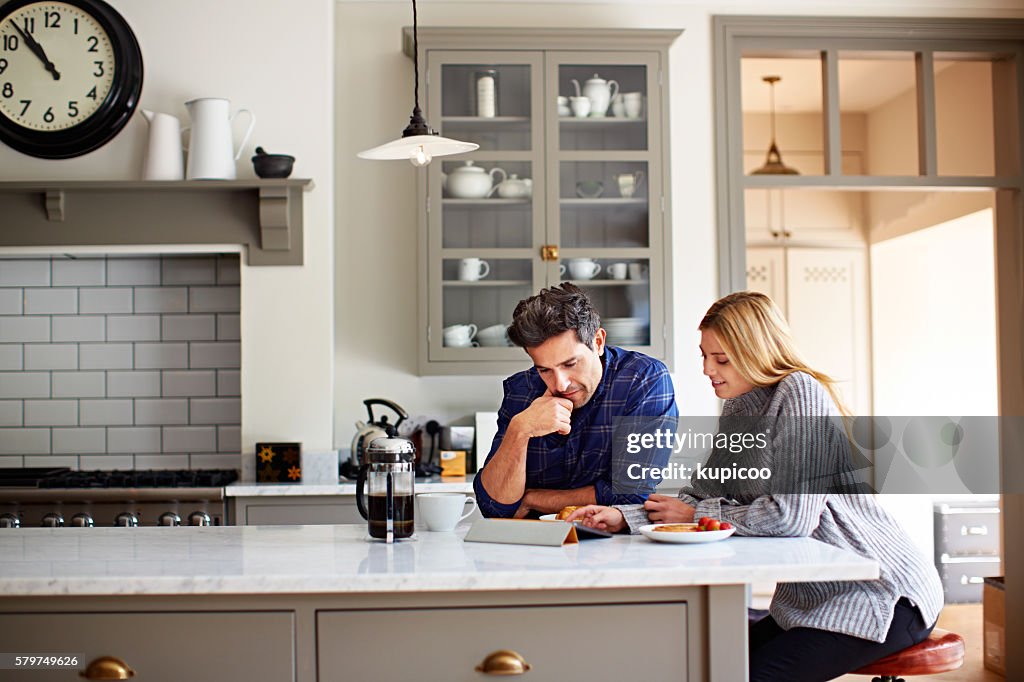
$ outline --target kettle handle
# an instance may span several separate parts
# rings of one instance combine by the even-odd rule
[[[365,501],[364,492],[364,487],[367,481],[368,465],[361,465],[358,470],[356,486],[356,496],[357,508],[364,520],[368,520],[368,513]]]
[[[231,121],[240,114],[244,113],[249,115],[250,119],[249,125],[243,137],[242,141],[234,158],[235,161],[239,160],[243,150],[253,130],[255,123],[255,116],[249,109],[240,109],[234,113],[230,118]]]
[[[393,425],[396,429],[403,421],[408,418],[408,413],[401,407],[388,399],[372,398],[363,401],[367,408],[370,422],[378,423],[374,416],[372,406],[379,405],[390,408],[399,418]]]

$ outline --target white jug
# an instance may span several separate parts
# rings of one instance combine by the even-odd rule
[[[201,98],[185,103],[192,120],[186,178],[190,180],[195,179],[236,179],[236,163],[255,125],[255,118],[251,111],[243,108],[230,115],[230,101],[220,98]],[[231,123],[239,113],[249,114],[250,122],[237,152],[234,151]]]
[[[143,180],[182,180],[184,176],[183,152],[180,120],[173,115],[141,109],[141,113],[149,123],[149,137],[142,174]]]

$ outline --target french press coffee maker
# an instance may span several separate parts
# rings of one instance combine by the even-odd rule
[[[391,543],[395,540],[410,538],[414,532],[414,468],[415,448],[410,440],[392,435],[388,437],[378,438],[372,441],[365,452],[365,463],[359,469],[356,486],[356,499],[359,512],[367,520],[370,537]],[[364,486],[368,489],[364,495]]]

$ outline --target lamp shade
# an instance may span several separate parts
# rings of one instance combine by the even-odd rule
[[[374,160],[408,160],[413,161],[417,156],[426,157],[424,163],[416,165],[425,165],[435,156],[452,155],[473,151],[479,148],[478,144],[456,140],[436,135],[414,135],[400,138],[358,153],[359,158]]]

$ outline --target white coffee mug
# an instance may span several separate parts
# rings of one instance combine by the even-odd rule
[[[602,268],[601,264],[596,262],[591,259],[581,258],[576,259],[570,259],[568,262],[568,271],[571,279],[578,280],[589,280],[595,278],[600,272]]]
[[[505,346],[509,345],[507,338],[507,327],[503,324],[496,324],[480,330],[476,337],[479,341],[481,346],[494,347]]]
[[[484,278],[488,275],[490,270],[488,262],[478,258],[465,258],[460,260],[459,269],[459,280],[464,281],[476,281]]]
[[[641,92],[630,92],[623,94],[623,107],[626,117],[634,119],[640,118],[642,112],[643,100],[643,96]]]
[[[622,262],[610,264],[607,268],[607,271],[610,278],[616,280],[625,280],[628,273],[627,264]]]
[[[447,327],[443,329],[444,345],[448,346],[465,347],[471,346],[473,337],[477,334],[478,327],[474,324],[458,324]]]
[[[453,531],[458,523],[471,515],[475,510],[477,506],[475,498],[459,493],[435,492],[437,493],[424,493],[417,495],[419,507],[418,514],[430,531],[445,532]],[[464,511],[467,502],[472,503],[468,511]]]

